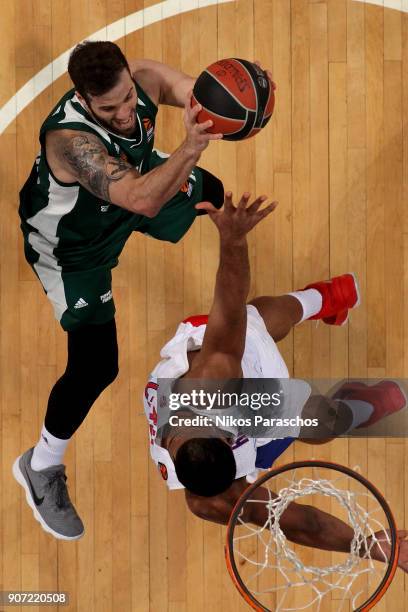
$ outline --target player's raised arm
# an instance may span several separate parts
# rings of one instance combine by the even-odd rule
[[[300,545],[325,550],[349,553],[350,549],[350,544],[355,534],[353,529],[348,524],[334,516],[313,506],[291,502],[282,515],[280,521],[280,526],[287,539]],[[185,494],[188,507],[195,515],[205,520],[221,524],[227,525],[235,505],[240,496],[249,485],[245,478],[236,480],[227,491],[219,495],[208,498],[196,495],[186,490]],[[246,504],[244,512],[240,517],[240,521],[253,524],[262,527],[267,523],[269,517],[267,505],[263,503]],[[408,543],[405,539],[408,535],[407,531],[402,530],[398,532],[400,551],[398,566],[404,571],[408,573]],[[388,555],[391,547],[385,542],[381,542],[382,552],[375,547],[371,551],[372,558],[384,562],[384,553]],[[269,501],[270,490],[259,486],[252,494],[253,499],[261,501]],[[365,554],[365,549],[361,548],[361,554]],[[378,536],[384,532],[378,532]]]
[[[263,219],[275,209],[277,203],[273,202],[260,211],[260,207],[267,197],[261,196],[248,206],[250,194],[245,192],[236,208],[233,203],[231,191],[226,194],[223,210],[219,211],[209,203],[198,204],[196,208],[200,210],[206,210],[219,231],[220,239],[220,260],[216,278],[214,297],[201,350],[187,376],[192,377],[214,377],[223,378],[240,376],[241,372],[240,365],[245,345],[246,323],[246,304],[250,283],[250,270],[248,254],[247,234]]]
[[[184,73],[165,64],[149,59],[140,59],[129,63],[131,72],[136,81],[144,88],[149,87],[150,93],[156,104],[163,104],[183,108],[193,87],[196,79]],[[152,91],[152,83],[155,83],[155,92]]]
[[[205,133],[209,123],[197,124],[196,118],[200,108],[198,104],[193,108],[186,102],[185,118],[186,139],[166,161],[143,176],[130,164],[122,159],[110,156],[101,139],[92,133],[69,130],[57,130],[49,132],[46,137],[47,159],[51,168],[57,176],[66,182],[78,181],[83,187],[102,199],[134,212],[153,218],[167,202],[179,191],[181,185],[185,182],[199,159],[202,152],[212,140],[217,139],[221,136]]]

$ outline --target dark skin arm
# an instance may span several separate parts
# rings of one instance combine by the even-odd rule
[[[334,516],[309,505],[298,504],[292,501],[281,516],[280,526],[287,539],[298,544],[324,550],[348,553],[355,531],[348,525]],[[187,505],[194,514],[202,519],[221,524],[227,525],[234,507],[240,496],[249,485],[245,478],[241,478],[234,481],[230,488],[220,495],[208,498],[195,495],[186,490],[185,492]],[[260,503],[245,504],[241,521],[263,527],[268,519],[268,511],[265,505]],[[405,539],[408,534],[404,529],[398,532],[400,549],[398,566],[408,573],[408,543]],[[382,542],[382,551],[373,549],[371,557],[380,561],[384,561],[384,554],[390,554],[390,547],[386,542]],[[251,494],[251,499],[269,500],[269,491],[263,487],[259,487]]]
[[[206,210],[219,231],[220,239],[220,259],[217,274],[213,301],[205,334],[200,352],[196,356],[189,371],[183,378],[210,378],[215,379],[238,378],[242,376],[241,361],[245,346],[246,324],[246,304],[250,283],[250,271],[246,236],[256,225],[276,208],[277,203],[273,202],[263,209],[258,210],[267,197],[260,196],[248,207],[250,194],[244,194],[236,208],[232,202],[232,194],[228,192],[225,198],[223,211],[219,211],[209,203],[201,203],[195,207],[200,210]]]
[[[345,523],[333,516],[308,505],[298,504],[292,501],[282,516],[280,525],[287,538],[296,543],[311,547],[342,552],[347,552],[350,548],[350,543],[354,534],[353,529]],[[238,498],[249,485],[245,478],[236,479],[227,491],[211,498],[204,498],[186,491],[186,501],[191,511],[202,519],[226,525]],[[264,504],[246,504],[244,513],[240,518],[245,522],[252,523],[258,526],[263,526],[268,519],[268,510]],[[266,488],[260,487],[253,492],[252,499],[269,500],[269,493]]]

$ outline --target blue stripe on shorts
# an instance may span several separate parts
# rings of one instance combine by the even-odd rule
[[[271,467],[276,459],[295,441],[295,438],[285,438],[281,439],[271,440],[271,442],[257,448],[256,464],[255,464],[257,468],[263,469],[267,469]]]

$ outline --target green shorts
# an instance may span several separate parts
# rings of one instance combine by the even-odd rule
[[[112,319],[115,314],[115,308],[112,291],[112,268],[117,265],[119,256],[128,238],[134,230],[160,240],[176,243],[185,235],[197,216],[195,204],[202,200],[202,170],[196,167],[193,174],[195,178],[193,186],[189,181],[161,210],[158,215],[153,218],[142,217],[138,215],[130,215],[123,227],[123,232],[116,232],[115,239],[103,246],[98,253],[99,262],[94,258],[95,245],[92,245],[92,264],[90,268],[91,252],[74,266],[64,266],[64,259],[51,254],[41,235],[34,232],[25,237],[25,254],[27,260],[33,268],[54,308],[55,316],[65,331],[70,331],[89,324],[102,324]]]

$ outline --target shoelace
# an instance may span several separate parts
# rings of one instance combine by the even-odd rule
[[[48,484],[50,489],[55,489],[56,504],[60,510],[69,505],[70,501],[67,490],[66,483],[67,478],[65,474],[61,472],[55,472],[53,476],[49,480]]]

